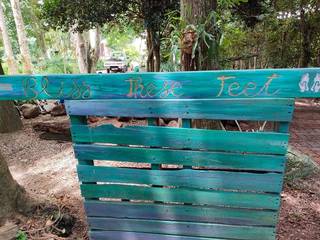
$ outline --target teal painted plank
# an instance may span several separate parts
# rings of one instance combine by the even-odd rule
[[[185,128],[189,128],[193,127],[191,126],[192,124],[191,120],[192,121],[191,119],[182,119],[182,127]]]
[[[139,219],[162,220],[194,222],[200,222],[215,223],[237,225],[275,226],[277,219],[277,212],[273,211],[252,210],[235,208],[212,207],[202,206],[182,205],[172,204],[174,205],[165,204],[161,204],[122,202],[85,201],[85,208],[88,217],[101,217]]]
[[[111,125],[105,125],[93,128],[86,126],[73,125],[71,129],[72,131],[73,140],[77,142],[97,142],[118,144],[133,145],[155,146],[160,147],[182,148],[199,149],[204,149],[222,151],[251,152],[262,153],[285,154],[288,143],[288,134],[259,132],[259,133],[246,132],[224,131],[197,129],[173,128],[167,127],[137,126],[131,127],[117,128]]]
[[[115,198],[137,200],[159,201],[164,202],[173,202],[190,203],[199,205],[225,206],[257,209],[259,208],[273,210],[278,210],[280,198],[278,194],[260,194],[236,192],[228,192],[209,190],[200,190],[185,188],[162,188],[152,187],[134,186],[110,184],[102,185],[89,185],[83,184],[81,186],[82,196],[86,198]]]
[[[121,231],[91,231],[89,232],[90,236],[90,239],[93,240],[107,240],[105,239],[112,240],[225,240],[227,239],[217,238],[201,238],[197,237],[179,236],[172,235],[156,234],[145,233]]]
[[[77,169],[78,171],[79,180],[83,182],[97,182],[120,183],[131,183],[164,186],[188,187],[192,188],[211,189],[240,190],[246,191],[269,192],[281,192],[282,180],[283,175],[278,173],[272,173],[260,174],[236,172],[216,171],[205,171],[188,169],[176,170],[152,170],[132,169],[108,167],[97,167],[83,166],[79,165]]]
[[[142,98],[201,99],[228,98],[277,98],[320,97],[320,90],[318,86],[320,79],[320,68],[310,68],[306,69],[274,69],[234,71],[234,70],[195,72],[155,73],[104,74],[76,75],[34,75],[0,76],[0,99],[2,100],[39,98],[40,99],[111,99]]]
[[[158,99],[154,100],[148,99],[135,99],[131,100],[123,99],[113,99],[111,100],[70,101],[66,102],[67,108],[67,112],[71,115],[114,116],[153,118],[155,117],[172,118],[203,119],[239,120],[256,120],[279,121],[291,121],[292,117],[294,103],[293,99],[204,99],[198,100],[194,99],[190,100],[186,99]]]
[[[146,119],[148,120],[148,126],[157,126],[157,119],[155,118],[150,118]],[[154,169],[161,169],[161,164],[151,164],[151,168]]]
[[[70,121],[71,125],[87,125],[87,120],[86,116],[68,116],[70,117]],[[90,158],[86,159],[78,159],[79,163],[83,165],[91,165],[93,166],[94,164],[93,160],[89,160]]]
[[[119,231],[139,232],[150,233],[174,235],[198,237],[220,238],[233,239],[256,240],[274,240],[275,238],[274,227],[239,226],[218,224],[200,223],[181,222],[167,221],[143,220],[128,219],[100,218],[89,217],[88,220],[90,228],[96,230]]]
[[[74,148],[76,156],[79,160],[91,159],[100,160],[109,160],[116,161],[133,162],[157,164],[168,164],[185,165],[199,167],[206,167],[224,169],[240,169],[245,170],[268,171],[283,172],[285,165],[285,156],[271,155],[245,154],[237,154],[217,152],[182,150],[158,149],[126,147],[106,146],[95,144],[75,144]]]
[[[278,132],[283,133],[288,133],[289,131],[290,123],[288,122],[280,122],[279,124],[278,122],[279,129],[278,127]]]

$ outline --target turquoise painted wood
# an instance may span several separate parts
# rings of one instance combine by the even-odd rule
[[[105,218],[97,218],[89,217],[88,220],[90,228],[96,230],[118,231],[141,232],[147,233],[168,234],[184,236],[201,237],[212,237],[230,239],[244,239],[257,240],[257,235],[259,240],[274,240],[275,237],[274,228],[268,227],[246,226],[227,225],[203,223],[192,223],[169,221],[141,220]]]
[[[208,119],[231,120],[246,120],[291,121],[293,111],[294,99],[210,99],[192,100],[186,99],[180,100],[176,99],[170,100],[155,99],[157,100],[145,99],[136,99],[132,100],[114,99],[112,100],[71,101],[66,101],[67,110],[70,115],[76,115],[113,116],[148,118],[160,117],[167,118]]]
[[[183,236],[171,235],[159,234],[141,233],[137,232],[117,231],[91,231],[90,234],[90,239],[93,240],[126,240],[131,239],[138,240],[136,239],[143,240],[225,240],[227,239],[215,238],[205,238],[195,237]]]
[[[92,167],[79,165],[77,169],[80,182],[97,182],[120,183],[145,184],[149,185],[168,186],[183,187],[203,189],[214,189],[235,190],[278,193],[281,191],[282,183],[282,174],[276,173],[260,173],[260,174],[236,172],[218,171],[205,171],[188,169],[174,170],[154,170],[154,171],[138,169],[130,169],[110,167]]]
[[[193,222],[216,223],[235,225],[260,226],[275,226],[277,222],[277,211],[269,211],[253,210],[236,208],[220,207],[198,206],[193,205],[163,204],[145,203],[123,202],[86,201],[85,200],[85,205],[87,216],[92,217],[101,217],[135,219],[177,221]]]
[[[261,171],[280,172],[284,172],[285,162],[285,155],[278,155],[234,153],[203,151],[180,150],[164,149],[157,148],[155,149],[136,147],[106,146],[95,144],[75,144],[74,148],[77,159],[82,160],[90,159],[101,160],[106,160],[141,163],[162,164],[169,164],[184,165],[198,167],[205,167],[215,169],[226,169],[249,170]]]
[[[117,231],[91,231],[90,234],[90,239],[93,240],[126,240],[131,239],[138,240],[136,239],[143,240],[224,240],[226,239],[216,238],[205,238],[193,237],[183,236],[171,235],[159,234],[141,233],[137,232]]]
[[[262,133],[223,131],[196,129],[175,128],[165,127],[140,126],[120,128],[115,127],[111,125],[105,125],[97,127],[93,127],[74,125],[72,128],[72,136],[74,141],[80,143],[95,142],[119,144],[165,147],[180,149],[186,148],[197,149],[206,149],[214,151],[228,151],[245,152],[282,154],[286,154],[288,143],[288,134],[274,133]]]
[[[280,202],[280,198],[278,194],[264,194],[241,192],[232,192],[183,188],[168,188],[148,187],[144,185],[137,186],[135,185],[105,184],[90,185],[82,184],[81,189],[82,195],[87,198],[98,198],[129,199],[133,200],[156,201],[172,203],[186,203],[198,205],[224,206],[257,209],[261,209],[278,210]]]
[[[307,68],[305,69],[273,69],[236,71],[232,70],[222,71],[192,72],[158,73],[103,74],[77,75],[36,75],[0,76],[0,100],[21,99],[115,99],[140,98],[163,99],[203,99],[226,98],[289,98],[320,97],[320,68]]]

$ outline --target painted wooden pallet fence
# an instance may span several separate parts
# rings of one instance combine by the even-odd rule
[[[79,161],[77,168],[82,194],[90,228],[90,236],[92,240],[210,240],[224,239],[247,240],[253,239],[270,240],[275,238],[288,142],[288,130],[294,107],[294,97],[320,97],[320,68],[310,69],[274,69],[250,71],[235,71],[115,74],[101,75],[33,75],[0,77],[0,100],[9,99],[66,99],[67,113],[70,115],[75,154]],[[191,119],[270,121],[278,123],[278,131],[250,132],[197,129],[191,128]],[[149,124],[145,126],[128,126],[119,128],[112,125],[105,125],[94,127],[87,125],[87,116],[98,116],[147,118]],[[182,118],[182,128],[157,126],[154,121],[158,118]]]
[[[277,222],[283,178],[288,137],[287,131],[277,132],[246,132],[194,129],[190,128],[190,119],[183,120],[183,128],[155,127],[153,119],[149,119],[150,126],[130,126],[118,128],[111,125],[92,127],[81,121],[72,120],[72,131],[75,153],[80,162],[77,168],[82,195],[85,199],[85,206],[91,231],[91,239],[242,239],[275,239],[275,229]],[[121,100],[115,99],[105,100],[67,101],[67,110],[73,119],[82,118],[88,115],[100,116],[160,117],[184,117],[186,109],[181,109],[188,104],[190,116],[197,118],[218,119],[224,114],[225,119],[236,119],[243,114],[247,120],[269,120],[281,122],[281,126],[292,119],[293,107],[293,99],[246,99],[204,100]],[[149,164],[149,168],[129,167],[120,167],[125,162]],[[112,161],[121,165],[111,166],[92,165],[92,159],[107,162]],[[184,166],[176,169],[161,169],[162,164],[171,164]],[[249,106],[253,106],[246,115],[246,110]],[[219,107],[219,101],[225,108]],[[119,102],[119,109],[114,107]]]
[[[72,75],[34,75],[0,76],[0,99],[4,100],[13,99],[28,99],[32,98],[37,99],[133,99],[137,98],[146,99],[204,99],[227,98],[278,98],[319,97],[320,93],[320,68],[309,68],[305,69],[276,69],[254,70],[230,71],[183,72],[169,73],[146,73],[112,74]]]

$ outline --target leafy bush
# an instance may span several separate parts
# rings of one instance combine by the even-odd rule
[[[48,59],[46,59],[40,62],[34,66],[35,68],[35,72],[38,73],[59,74],[66,74],[77,73],[78,71],[76,60],[68,57],[64,59],[62,56],[56,55]]]

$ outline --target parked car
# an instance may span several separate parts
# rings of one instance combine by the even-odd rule
[[[111,72],[127,72],[128,67],[127,64],[127,59],[125,53],[118,51],[114,51],[116,52],[113,52],[110,58],[106,60],[104,65],[108,73]]]

